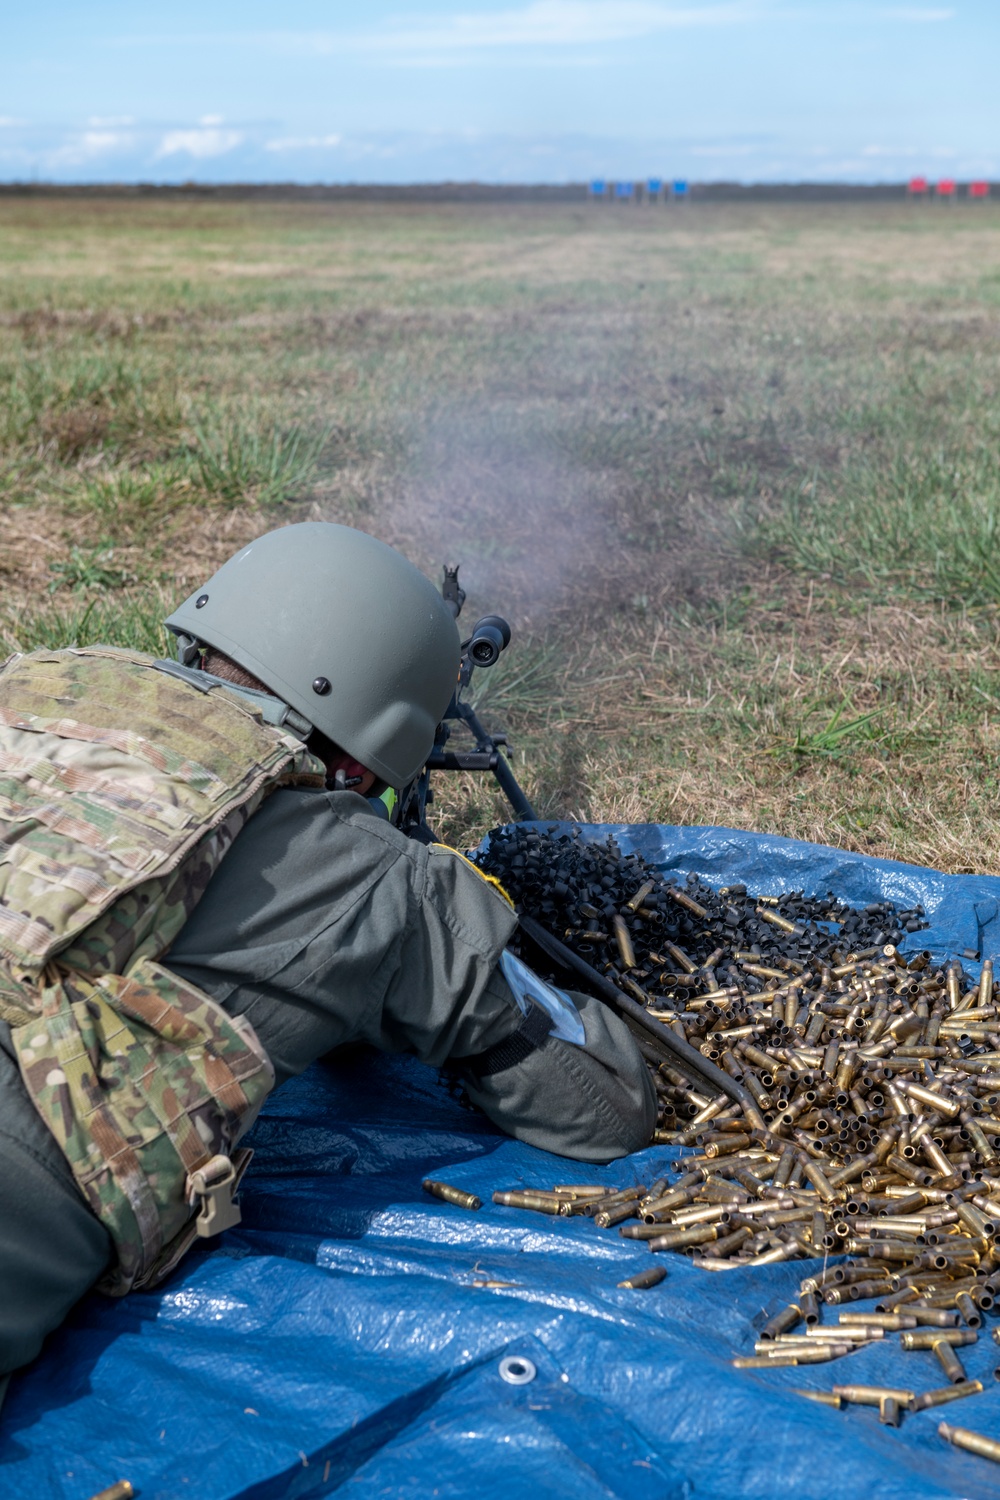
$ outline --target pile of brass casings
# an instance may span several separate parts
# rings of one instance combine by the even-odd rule
[[[993,1304],[993,1272],[1000,1287],[1000,1255],[995,1247],[1000,1214],[1000,1015],[989,961],[978,984],[968,989],[958,964],[933,970],[922,955],[908,963],[888,944],[879,953],[856,955],[763,993],[694,997],[670,1024],[751,1092],[764,1125],[760,1130],[724,1095],[706,1099],[666,1063],[657,1068],[661,1140],[694,1147],[696,1154],[682,1158],[686,1187],[643,1215],[651,1249],[685,1248],[711,1271],[802,1257],[851,1256],[849,1277],[830,1301],[927,1293],[960,1310],[967,1321]],[[697,1112],[684,1124],[680,1116],[693,1106]]]
[[[621,1236],[647,1241],[652,1252],[683,1250],[707,1270],[720,1271],[787,1260],[849,1255],[807,1291],[833,1306],[876,1296],[885,1314],[914,1301],[957,1312],[973,1328],[1000,1288],[1000,1012],[989,961],[977,986],[965,989],[957,965],[943,972],[903,961],[891,947],[875,956],[856,957],[771,993],[695,997],[670,1023],[749,1089],[765,1127],[759,1129],[728,1096],[705,1097],[666,1062],[655,1071],[661,1105],[659,1138],[694,1150],[675,1159],[683,1174],[675,1184],[623,1190],[594,1213],[597,1224],[618,1225]],[[511,1205],[552,1212],[592,1211],[600,1189],[569,1188],[501,1195]]]
[[[857,914],[828,896],[825,908],[798,895],[755,899],[741,886],[715,893],[698,881],[678,890],[634,856],[622,858],[613,847],[511,833],[486,866],[509,885],[522,908],[745,1091],[743,1104],[708,1088],[645,1046],[659,1101],[656,1141],[687,1149],[675,1158],[678,1179],[614,1192],[587,1184],[493,1194],[495,1201],[552,1214],[589,1214],[597,1224],[648,1244],[652,1254],[679,1251],[710,1273],[806,1258],[823,1264],[800,1285],[798,1298],[761,1329],[754,1350],[733,1360],[740,1367],[767,1368],[841,1361],[873,1341],[894,1340],[907,1378],[894,1388],[850,1383],[800,1394],[836,1406],[855,1403],[877,1406],[882,1423],[897,1425],[903,1415],[979,1394],[983,1383],[968,1379],[961,1357],[1000,1292],[1000,999],[989,960],[971,984],[957,959],[936,967],[929,952],[903,955],[896,940],[926,925],[920,907],[903,913],[881,902]],[[639,1290],[663,1279],[637,1273],[619,1285]],[[992,1440],[971,1434],[967,1447],[986,1456]],[[875,1313],[851,1312],[852,1304],[875,1299]],[[821,922],[839,923],[840,934],[820,931]],[[547,856],[560,862],[546,875]]]

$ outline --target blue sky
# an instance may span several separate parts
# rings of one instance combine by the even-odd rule
[[[652,174],[706,181],[899,180],[911,174],[1000,177],[1000,5],[994,0],[960,0],[956,3],[755,3],[745,0],[429,0],[425,3],[228,0],[35,2],[7,8],[0,33],[0,180],[403,182],[443,180],[550,181]]]

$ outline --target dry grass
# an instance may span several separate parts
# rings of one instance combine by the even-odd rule
[[[517,631],[510,655],[482,685],[484,713],[513,734],[518,773],[545,816],[732,824],[810,838],[953,869],[1000,871],[997,758],[1000,462],[1000,215],[993,206],[686,206],[667,212],[573,208],[5,200],[0,206],[0,574],[4,588],[0,632],[9,646],[109,635],[154,647],[162,602],[190,588],[247,538],[271,525],[316,516],[349,521],[393,541],[430,572],[459,557],[473,610],[509,613]],[[472,840],[504,811],[483,780],[455,778],[439,788],[438,827],[454,840]]]

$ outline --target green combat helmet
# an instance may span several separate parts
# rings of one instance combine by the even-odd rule
[[[190,665],[200,646],[213,646],[251,673],[325,736],[392,787],[403,787],[420,771],[432,747],[435,730],[455,687],[460,661],[460,640],[454,618],[435,587],[397,551],[362,531],[327,522],[305,522],[271,531],[243,548],[177,608],[164,624],[179,637],[181,660]]]

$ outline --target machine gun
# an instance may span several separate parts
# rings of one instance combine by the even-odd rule
[[[514,821],[533,820],[537,815],[519,785],[509,763],[509,750],[505,734],[493,735],[482,725],[472,705],[462,698],[476,669],[485,670],[493,666],[509,643],[512,631],[506,620],[495,614],[481,618],[463,643],[460,670],[454,694],[436,731],[433,747],[422,772],[401,794],[398,825],[405,834],[428,844],[436,839],[427,823],[426,810],[435,798],[430,783],[431,773],[439,771],[474,771],[491,773],[511,805]],[[442,596],[457,620],[467,595],[458,582],[458,565],[445,564]],[[457,724],[465,725],[474,743],[474,749],[451,749],[448,745]]]

